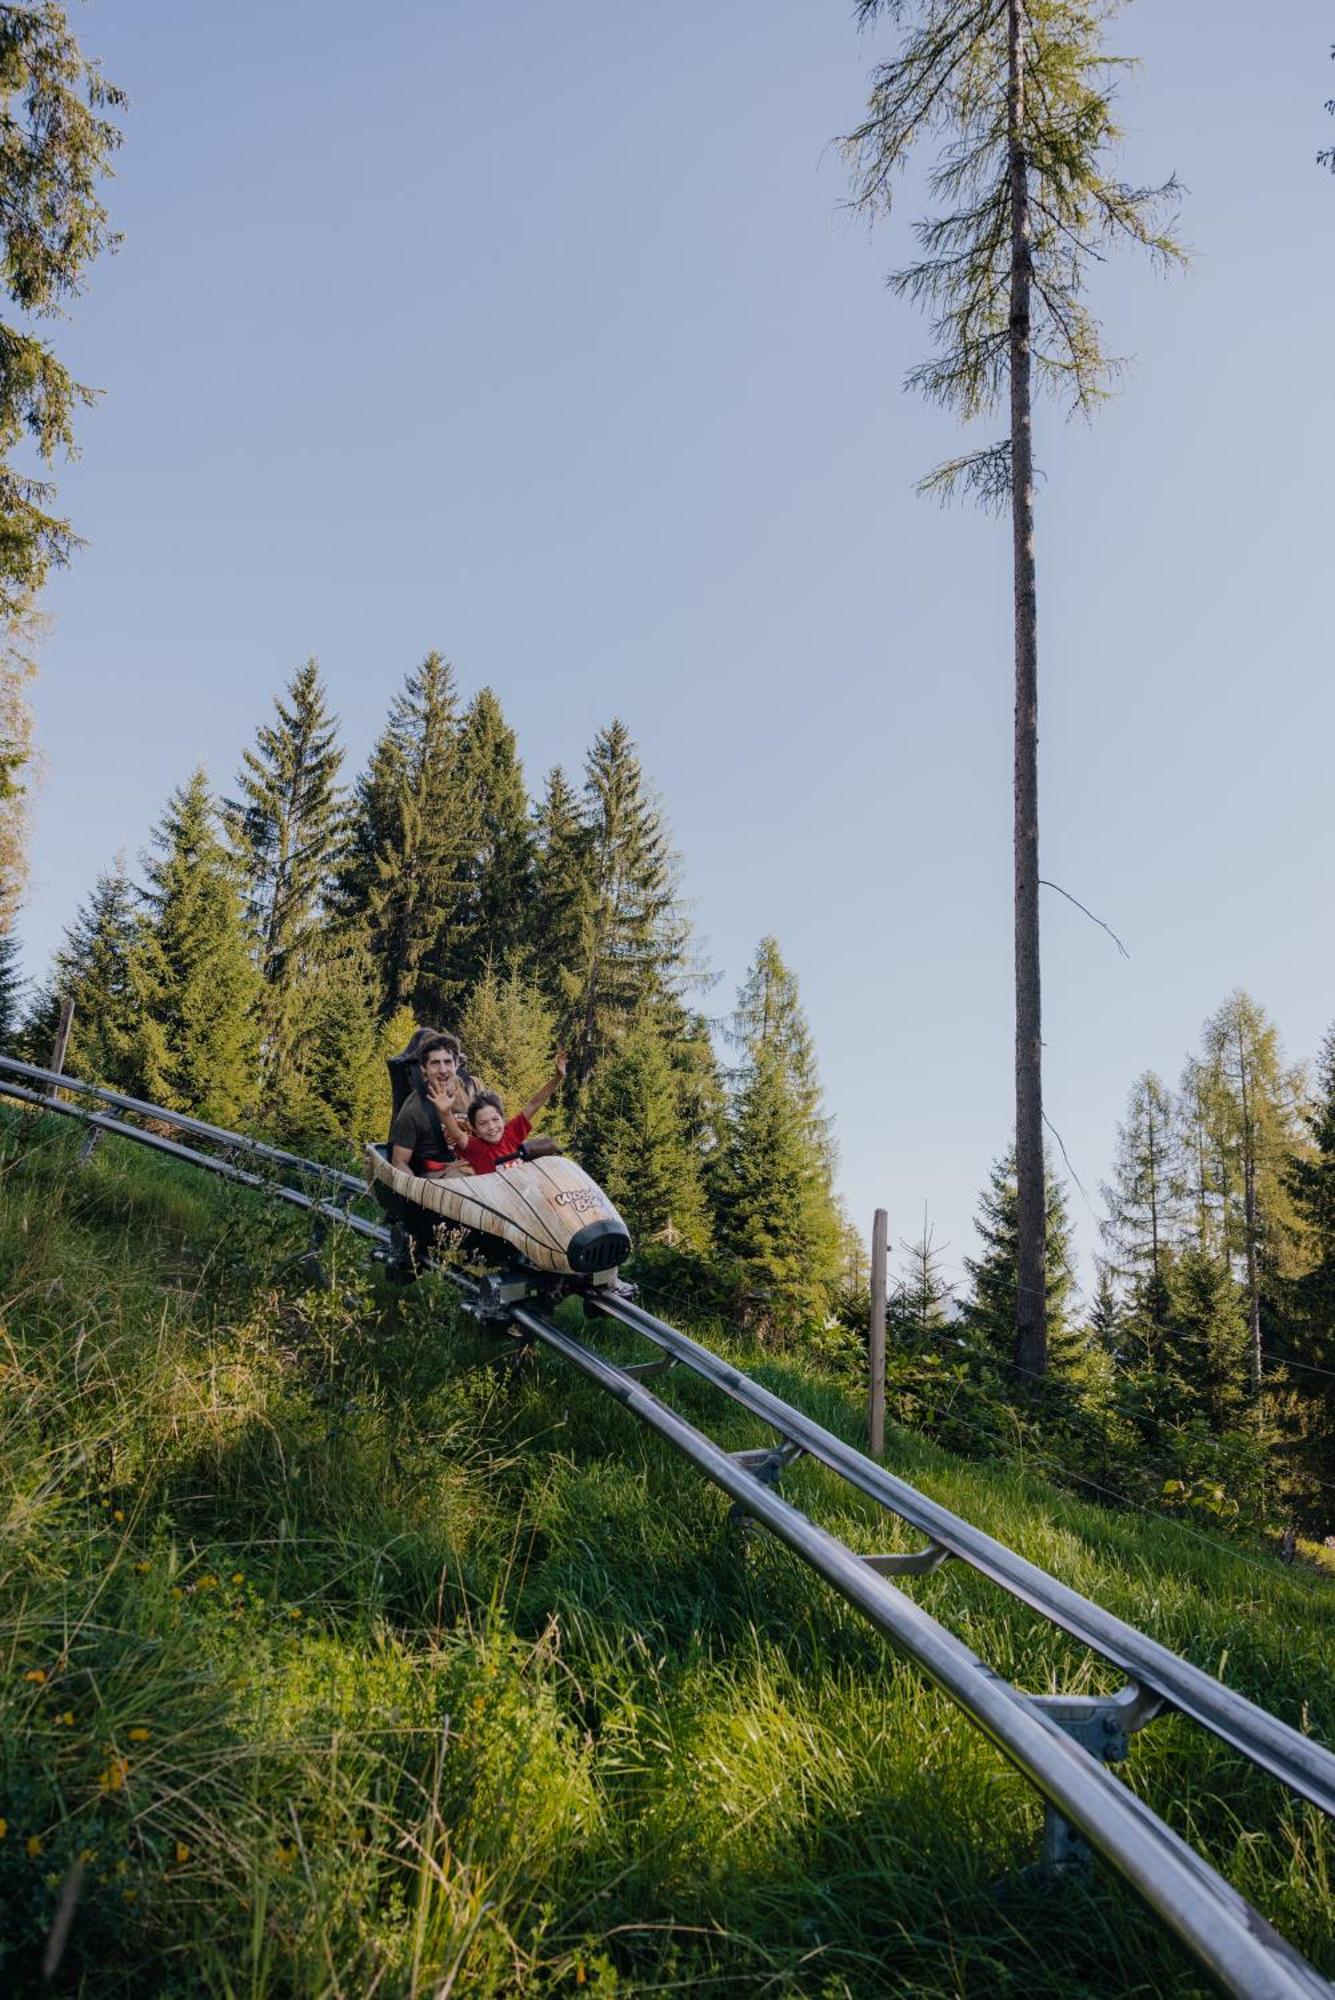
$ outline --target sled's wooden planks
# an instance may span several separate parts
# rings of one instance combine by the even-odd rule
[[[626,1228],[610,1200],[577,1164],[561,1155],[516,1163],[486,1175],[445,1174],[423,1177],[393,1166],[378,1147],[367,1145],[366,1152],[372,1176],[406,1200],[452,1224],[502,1238],[540,1270],[568,1274],[571,1270],[565,1251],[573,1235],[591,1223],[608,1222]]]

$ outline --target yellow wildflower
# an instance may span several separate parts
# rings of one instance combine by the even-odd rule
[[[277,1846],[276,1855],[279,1866],[285,1868],[291,1865],[296,1856],[297,1850],[295,1842],[291,1843],[280,1842]]]
[[[99,1790],[105,1795],[121,1790],[131,1767],[130,1760],[122,1757],[113,1757],[104,1771],[99,1775],[98,1782]]]
[[[245,1579],[245,1573],[241,1571],[237,1571],[231,1575],[231,1582],[234,1584],[241,1584]]]
[[[211,1590],[219,1587],[218,1578],[210,1573],[205,1573],[198,1578],[196,1587],[201,1590]]]
[[[171,1598],[180,1600],[183,1596],[183,1591],[180,1587],[174,1586],[168,1591]]]
[[[147,1560],[142,1560],[135,1563],[133,1567],[136,1574],[144,1574],[149,1571],[150,1565]]]
[[[127,1888],[122,1891],[123,1899],[128,1903],[134,1902],[138,1897],[138,1890],[134,1888]]]
[[[75,1721],[75,1716],[73,1710],[67,1710],[58,1715],[56,1719],[58,1724],[65,1726],[73,1726]]]
[[[26,1671],[24,1677],[25,1682],[32,1683],[38,1685],[44,1685],[47,1679],[46,1670],[39,1668]]]
[[[29,1835],[25,1843],[26,1851],[29,1858],[37,1858],[43,1852],[43,1843],[41,1837],[36,1835]]]
[[[183,1865],[190,1859],[191,1850],[187,1844],[177,1841],[175,1848],[175,1860],[178,1865]]]
[[[4,1840],[7,1836],[8,1827],[7,1820],[0,1816],[0,1841]]]
[[[117,1523],[123,1523],[125,1517],[122,1509],[118,1508],[113,1511],[113,1520]]]
[[[151,1730],[144,1726],[135,1726],[128,1731],[128,1738],[131,1742],[142,1743],[150,1740]]]
[[[293,1607],[290,1611],[289,1615],[292,1620],[299,1620],[303,1615],[301,1609],[297,1607]]]

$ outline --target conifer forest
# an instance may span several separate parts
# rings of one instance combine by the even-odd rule
[[[1194,1043],[1124,1079],[1124,1109],[1086,1186],[1053,1120],[1049,915],[1111,927],[1049,873],[1048,830],[1104,754],[1066,709],[1039,756],[1039,713],[1113,596],[1136,592],[1075,507],[1062,423],[1101,440],[1136,389],[1103,328],[1152,273],[1172,296],[1198,282],[1190,190],[1143,142],[1118,0],[852,0],[841,26],[872,57],[821,157],[875,253],[877,320],[917,342],[885,484],[946,504],[940,617],[986,622],[1004,826],[952,739],[890,741],[873,769],[878,849],[842,835],[869,782],[846,739],[781,783],[769,763],[810,710],[776,670],[730,750],[727,805],[796,822],[865,901],[865,928],[838,932],[840,982],[875,993],[879,1036],[897,1037],[885,882],[922,870],[923,931],[892,961],[925,989],[949,941],[951,1019],[1004,1020],[1003,1118],[963,1171],[974,1236],[950,1260],[927,1195],[875,1237],[841,1182],[841,1137],[857,1117],[911,1177],[899,1109],[830,1089],[841,1035],[812,1002],[816,955],[777,863],[742,942],[708,937],[696,901],[712,867],[629,663],[559,758],[496,657],[477,672],[448,614],[374,666],[375,730],[354,728],[313,587],[280,606],[216,562],[253,626],[248,667],[302,631],[283,672],[220,694],[167,796],[138,797],[147,841],[119,850],[104,829],[139,783],[133,717],[59,852],[43,822],[52,602],[70,607],[92,562],[69,461],[100,450],[97,344],[79,322],[123,242],[116,173],[138,146],[136,81],[103,73],[95,9],[0,3],[0,1776],[0,1989],[114,2000],[336,2000],[718,1992],[828,2000],[1214,1991],[1122,1881],[1053,1859],[1054,1795],[966,1726],[857,1616],[858,1585],[822,1594],[753,1499],[726,1507],[662,1443],[714,1407],[678,1352],[625,1358],[647,1319],[720,1358],[730,1402],[705,1442],[887,1578],[905,1579],[1010,1691],[1104,1695],[1097,1644],[1059,1616],[1036,1653],[1034,1597],[1002,1595],[905,1510],[830,1477],[845,1446],[909,1483],[1317,1743],[1335,1736],[1335,995],[1327,855],[1288,855],[1329,1026],[1312,1047],[1288,1043],[1294,995],[1250,934],[1261,891],[1240,878]],[[534,1119],[624,1219],[631,1252],[599,1295],[590,1263],[540,1292],[536,1265],[442,1227],[405,1269],[405,1207],[345,1179],[405,1167],[387,1137],[409,1072],[391,1067],[425,1027],[457,1039],[467,1079]],[[1231,1737],[1184,1749],[1189,1705],[1162,1698],[1169,1721],[1129,1787],[1328,1973],[1335,1967],[1329,1835],[1315,1790],[1273,1803],[1274,1764],[1236,1773]],[[1174,826],[1178,902],[1126,868],[1154,923],[1189,935],[1221,825],[1283,819],[1291,742],[1309,726],[1266,687],[1275,634],[1261,622],[1243,715],[1209,693],[1214,661],[1173,662],[1199,704],[1142,718],[1202,768],[1228,736],[1282,748],[1218,792],[1219,823]],[[174,1119],[344,1175],[343,1223],[312,1195],[296,1220],[258,1173],[201,1183]],[[982,875],[1003,848],[1005,986],[975,973],[947,850]],[[412,432],[415,388],[378,323],[353,343],[368,428]],[[314,146],[258,124],[276,164],[205,287],[232,288],[256,213],[303,195]],[[341,6],[321,59],[380,124],[377,36]],[[605,1334],[622,1410],[514,1331],[541,1306],[555,1347]],[[116,312],[160,312],[176,243],[117,268]],[[552,513],[518,495],[498,534],[516,595]],[[906,842],[889,831],[907,766],[935,768],[941,819]],[[1131,514],[1157,479],[1114,429],[1101,511]],[[1297,168],[1325,192],[1334,167],[1319,36],[1304,75],[1317,135]],[[889,675],[929,682],[937,633],[896,628],[886,581]],[[1223,550],[1219,579],[1279,624],[1287,586]],[[400,185],[337,243],[361,284],[391,209],[422,194]],[[171,179],[170,126],[144,120],[149,167],[125,170],[126,241],[148,178]],[[1137,764],[1089,844],[1114,857],[1149,782]],[[947,1031],[910,1054],[943,1107],[960,1086]],[[468,6],[446,10],[463,76],[497,28]],[[72,1097],[80,1083],[139,1100],[129,1134]],[[574,223],[521,315],[592,251]],[[748,498],[713,572],[741,601]],[[835,1458],[784,1432],[765,1397],[818,1419]],[[350,514],[374,454],[344,405]],[[235,340],[242,370],[275,334],[268,302]],[[374,308],[408,310],[417,238]],[[640,1435],[625,1414],[648,1381],[670,1415]],[[632,519],[657,477],[648,456],[616,498]],[[33,917],[53,872],[62,886],[59,943]],[[628,603],[647,630],[678,585],[671,577]],[[787,385],[762,397],[766,431],[785,430]],[[937,465],[918,450],[929,415],[949,447]],[[799,59],[763,111],[801,96]],[[611,555],[588,593],[624,587]],[[1273,473],[1237,473],[1249,503]]]

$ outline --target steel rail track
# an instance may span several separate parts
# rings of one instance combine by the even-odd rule
[[[1130,1677],[1330,1815],[1335,1815],[1335,1756],[1313,1738],[1298,1731],[961,1518],[786,1403],[696,1341],[628,1301],[596,1295],[593,1301],[601,1312],[650,1339],[662,1350],[778,1431],[784,1439],[923,1532],[938,1547],[961,1560],[1127,1673]]]
[[[1334,1759],[1323,1749],[908,1485],[691,1339],[628,1301],[593,1293],[600,1312],[640,1334],[774,1428],[789,1449],[815,1458],[930,1537],[926,1559],[861,1557],[795,1507],[753,1465],[777,1459],[775,1452],[727,1452],[645,1388],[630,1369],[616,1365],[518,1302],[504,1309],[510,1324],[566,1361],[672,1446],[828,1582],[950,1697],[1039,1793],[1048,1807],[1116,1871],[1226,1992],[1240,2000],[1331,2000],[1334,1989],[1255,1908],[1076,1739],[1068,1710],[1132,1710],[1126,1701],[1028,1695],[1004,1680],[877,1569],[888,1561],[912,1573],[953,1554],[1129,1672],[1133,1705],[1150,1691],[1141,1721],[1163,1704],[1178,1708],[1329,1813]],[[0,1057],[0,1093],[217,1175],[385,1245],[391,1232],[334,1204],[116,1118],[11,1081],[5,1069],[120,1105],[219,1143],[364,1193],[356,1178],[131,1098]],[[480,1290],[460,1271],[441,1270],[469,1306],[480,1301]]]
[[[354,1194],[366,1192],[365,1178],[294,1154],[184,1114],[173,1112],[103,1086],[91,1084],[8,1057],[0,1057],[0,1071],[9,1072],[30,1082],[76,1092],[127,1111],[152,1118],[180,1130],[225,1145],[231,1152],[242,1152],[298,1172]],[[42,1093],[43,1102],[50,1101],[47,1093]]]
[[[572,1365],[679,1451],[852,1603],[961,1708],[1042,1795],[1130,1885],[1227,1992],[1244,2000],[1280,2000],[1280,1996],[1331,1996],[1331,1986],[1245,1899],[1053,1719],[1038,1701],[1011,1686],[903,1592],[625,1372],[541,1318],[515,1306],[512,1321]]]

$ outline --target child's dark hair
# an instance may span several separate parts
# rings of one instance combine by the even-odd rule
[[[504,1118],[504,1105],[498,1094],[491,1091],[481,1091],[473,1098],[468,1107],[468,1119],[471,1126],[482,1108],[492,1107]]]

